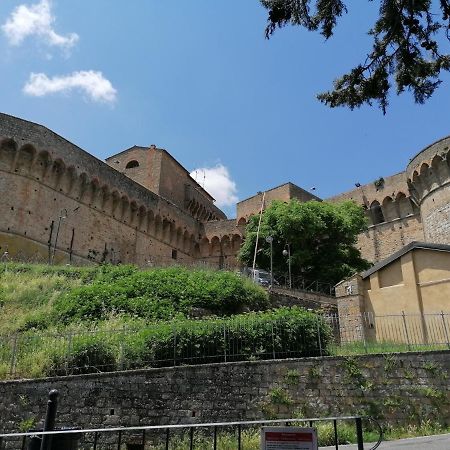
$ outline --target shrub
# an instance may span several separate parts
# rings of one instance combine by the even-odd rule
[[[246,307],[255,310],[267,308],[269,304],[267,293],[259,287],[233,273],[203,270],[190,270],[178,267],[145,271],[140,271],[130,266],[104,268],[90,285],[79,287],[56,299],[54,304],[56,321],[70,322],[80,320],[102,320],[113,314],[125,314],[150,320],[161,319],[168,320],[180,313],[187,317],[193,308],[205,308],[213,314],[223,315],[234,314]]]
[[[102,335],[93,334],[85,336],[77,336],[68,351],[64,352],[57,352],[51,356],[49,364],[45,371],[47,376],[56,376],[72,374],[82,374],[104,372],[109,372],[117,369],[117,356],[112,343],[106,341]]]

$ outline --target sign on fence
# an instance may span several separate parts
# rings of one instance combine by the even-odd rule
[[[313,428],[287,427],[263,427],[261,431],[261,450],[318,450],[317,430]]]

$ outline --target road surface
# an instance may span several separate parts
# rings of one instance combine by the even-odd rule
[[[450,450],[450,434],[433,436],[404,439],[393,441],[385,441],[377,448],[381,450]],[[357,445],[340,445],[338,450],[357,450]],[[320,447],[321,450],[333,450],[336,448],[334,447]],[[374,445],[369,443],[364,446],[365,449],[369,449]]]

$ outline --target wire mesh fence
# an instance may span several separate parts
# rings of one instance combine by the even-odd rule
[[[54,376],[194,364],[291,358],[340,354],[450,349],[450,314],[442,312],[438,314],[409,315],[405,314],[379,316],[369,313],[348,316],[311,314],[307,320],[261,320],[254,316],[223,320],[219,319],[197,320],[109,330],[94,329],[61,333],[49,333],[32,331],[6,336],[0,336],[0,379]]]

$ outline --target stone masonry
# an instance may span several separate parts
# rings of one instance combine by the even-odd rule
[[[420,419],[439,420],[448,424],[450,417],[450,391],[448,380],[450,365],[450,351],[361,356],[349,358],[343,357],[312,358],[216,364],[65,377],[49,379],[0,382],[0,422],[3,431],[16,431],[27,421],[39,421],[44,417],[48,392],[56,387],[60,392],[58,424],[89,428],[98,427],[177,424],[182,423],[202,423],[216,421],[253,420],[267,418],[312,417],[357,414],[367,414],[391,422],[416,422]]]

